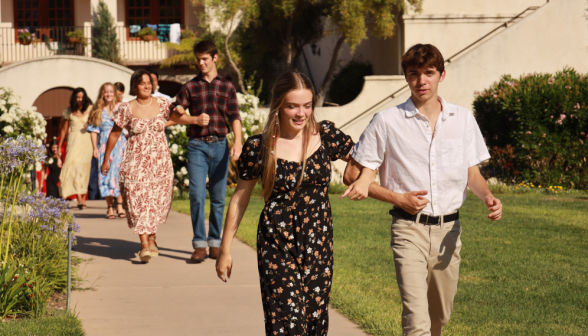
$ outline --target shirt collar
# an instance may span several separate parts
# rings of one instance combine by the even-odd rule
[[[404,105],[405,114],[407,118],[413,117],[420,113],[419,112],[412,100],[410,96],[405,103]],[[449,107],[444,99],[440,96],[438,96],[438,100],[440,101],[442,105],[441,118],[445,121],[449,116],[453,116],[454,115],[454,111],[449,109]]]
[[[203,76],[201,72],[194,78],[194,80],[199,81],[203,81],[207,82],[206,81]],[[216,80],[221,80],[222,77],[218,74],[217,75],[214,79],[213,77],[213,81]]]

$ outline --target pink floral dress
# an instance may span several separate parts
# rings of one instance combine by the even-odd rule
[[[165,134],[165,122],[169,119],[170,113],[169,109],[171,102],[167,100],[153,97],[159,105],[160,113],[154,118],[147,120],[133,117],[129,103],[125,102],[121,104],[120,108],[114,113],[113,120],[119,127],[127,129],[130,134],[121,166],[119,180],[121,193],[123,197],[123,206],[127,213],[128,226],[134,229],[135,234],[152,234],[156,233],[158,226],[166,221],[171,206],[173,187],[173,166]]]

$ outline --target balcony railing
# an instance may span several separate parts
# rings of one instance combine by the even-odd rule
[[[66,34],[77,29],[81,30],[89,43],[91,34],[91,27],[55,27],[35,27],[27,29],[31,33],[31,37],[27,39],[19,39],[19,31],[24,28],[0,27],[0,63],[10,63],[30,59],[55,55],[70,55],[91,56],[90,52],[91,48],[85,47],[81,41],[70,41]]]
[[[31,41],[19,40],[19,28],[7,27],[0,27],[0,63],[11,63],[36,58],[58,55],[74,55],[92,57],[92,27],[90,23],[86,23],[84,27],[41,27],[29,28],[35,39]],[[138,32],[127,26],[117,26],[116,31],[119,39],[120,55],[126,65],[137,65],[156,64],[169,57],[175,55],[176,51],[166,49],[163,43],[169,40],[165,34],[161,34],[153,40],[145,40],[138,36]],[[67,33],[77,29],[81,30],[87,43],[86,47],[81,43],[74,43],[67,37]],[[187,28],[196,31],[198,26],[182,26],[182,30]]]

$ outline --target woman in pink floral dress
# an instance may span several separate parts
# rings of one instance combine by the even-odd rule
[[[178,107],[174,111],[178,112],[170,116],[170,101],[151,96],[152,85],[151,78],[145,70],[138,70],[131,76],[131,89],[130,94],[137,96],[136,100],[123,103],[114,113],[113,120],[115,124],[110,134],[106,148],[105,157],[109,157],[112,150],[121,134],[122,129],[127,129],[130,134],[121,166],[119,180],[121,192],[123,196],[123,205],[127,213],[127,220],[130,228],[134,228],[134,232],[140,235],[141,247],[139,254],[142,262],[148,262],[151,257],[159,255],[155,241],[155,235],[159,225],[165,222],[171,206],[173,187],[173,167],[164,131],[166,127],[177,123],[190,124],[194,122],[193,118],[185,114],[183,108]],[[100,170],[104,174],[108,173],[110,161],[105,159]]]

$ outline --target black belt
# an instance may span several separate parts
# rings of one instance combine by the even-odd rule
[[[441,220],[445,223],[454,221],[459,219],[459,211],[452,214],[441,216],[430,216],[425,214],[421,214],[419,221],[419,223],[427,225],[435,225],[439,224]],[[395,208],[389,211],[390,215],[404,219],[402,220],[416,221],[418,214],[412,215],[400,208]]]
[[[194,137],[194,139],[196,139],[209,143],[217,142],[225,140],[225,137],[220,137],[211,135],[211,136],[198,137]]]

